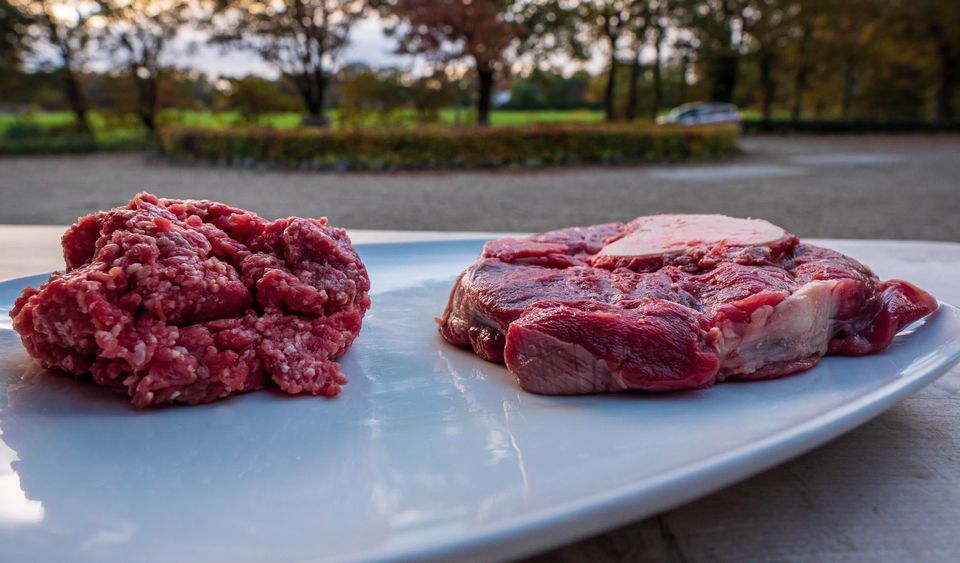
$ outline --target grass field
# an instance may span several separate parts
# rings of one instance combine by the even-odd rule
[[[202,128],[221,128],[249,124],[272,127],[279,129],[291,129],[300,126],[301,115],[296,113],[264,114],[252,123],[243,123],[237,112],[220,112],[181,110],[168,110],[161,113],[159,122],[163,125],[177,125]],[[553,110],[531,111],[497,110],[491,113],[492,126],[518,126],[545,123],[595,123],[603,120],[603,111],[577,110],[561,111]],[[0,138],[9,138],[8,133],[27,131],[39,131],[69,127],[73,120],[72,113],[64,111],[21,114],[0,113]],[[90,118],[98,140],[106,140],[142,136],[143,130],[133,115],[117,116],[93,111]],[[374,115],[364,121],[363,126],[413,126],[416,122],[413,112],[401,112],[391,116],[386,124],[379,121]],[[472,113],[463,111],[458,112],[451,108],[440,111],[439,119],[441,123],[452,125],[472,122]],[[341,123],[336,110],[329,110],[328,116],[333,127],[341,127]]]
[[[264,114],[253,122],[242,122],[241,117],[237,112],[220,112],[185,110],[166,110],[161,113],[159,122],[163,125],[175,125],[202,128],[222,128],[240,125],[255,125],[283,129],[293,129],[300,125],[302,115],[296,112]],[[494,110],[491,115],[491,124],[496,127],[503,127],[553,123],[597,123],[603,121],[604,115],[602,110]],[[93,112],[90,117],[98,140],[105,141],[142,137],[145,133],[134,115],[119,116]],[[19,124],[37,129],[66,128],[73,122],[72,113],[65,111],[51,111],[19,115],[0,112],[0,139],[6,138],[9,130]],[[366,127],[400,127],[417,125],[415,115],[411,110],[402,110],[392,115],[386,124],[379,121],[377,117],[372,115],[365,119],[362,125]],[[440,111],[439,123],[450,125],[473,123],[473,111],[459,111],[449,108]],[[336,109],[331,109],[326,114],[333,128],[343,127]],[[762,116],[757,111],[743,110],[742,114],[745,119],[758,119]],[[775,119],[787,119],[790,115],[782,110],[773,115]],[[669,110],[662,110],[661,115]]]

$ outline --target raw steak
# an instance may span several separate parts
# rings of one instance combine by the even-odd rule
[[[900,280],[880,281],[865,265],[834,251],[803,243],[783,229],[762,220],[737,219],[715,215],[662,215],[638,218],[627,224],[616,223],[558,230],[522,239],[499,239],[486,244],[480,258],[459,276],[439,324],[440,333],[448,342],[471,349],[485,360],[504,363],[525,390],[547,394],[581,394],[629,390],[662,391],[706,387],[726,379],[766,379],[812,368],[824,354],[863,355],[885,350],[899,330],[938,309],[936,300],[922,290]]]
[[[368,276],[345,231],[328,225],[326,219],[289,218],[269,222],[252,213],[209,201],[172,200],[141,193],[126,206],[83,217],[65,233],[62,242],[67,270],[55,273],[39,288],[26,288],[10,314],[28,352],[46,368],[56,368],[79,377],[89,374],[96,383],[130,396],[137,407],[170,402],[202,403],[273,384],[286,392],[335,396],[346,382],[335,360],[347,350],[359,332],[363,315],[370,305]]]

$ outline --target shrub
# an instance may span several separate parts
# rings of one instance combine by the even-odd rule
[[[230,165],[266,164],[272,166],[348,170],[424,169],[441,168],[486,168],[504,166],[533,166],[579,164],[628,164],[654,162],[671,162],[719,157],[736,152],[738,132],[734,126],[674,127],[645,127],[624,124],[495,128],[441,128],[381,130],[301,130],[283,131],[260,129],[209,130],[197,129],[166,129],[160,133],[160,152],[178,160],[215,162]]]
[[[103,128],[92,135],[78,131],[72,122],[47,124],[28,116],[17,119],[0,132],[0,155],[60,154],[141,150],[150,147],[150,141],[145,131],[119,128],[110,126]],[[117,121],[107,120],[109,126]]]
[[[14,142],[41,139],[48,139],[67,136],[79,137],[84,136],[77,129],[73,122],[57,123],[50,124],[40,122],[31,115],[25,115],[12,120],[0,133],[0,140]]]
[[[150,148],[152,144],[147,135],[139,134],[121,136],[117,135],[109,138],[96,140],[88,135],[72,133],[54,136],[25,138],[16,140],[0,139],[0,156],[23,155],[79,154],[84,153],[137,151]]]
[[[218,93],[219,101],[223,107],[237,111],[242,123],[256,123],[260,116],[271,113],[298,112],[302,111],[303,105],[300,99],[291,93],[284,91],[281,83],[254,76],[248,76],[228,80],[229,88],[227,92]]]
[[[935,122],[916,120],[816,120],[744,120],[742,130],[746,133],[762,133],[785,134],[797,133],[812,134],[855,134],[878,133],[917,133],[960,132],[960,121],[944,122]]]

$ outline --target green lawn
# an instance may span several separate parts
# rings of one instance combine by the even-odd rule
[[[603,111],[575,110],[564,111],[550,110],[534,111],[494,110],[491,115],[492,126],[517,126],[544,123],[595,123],[603,120]],[[160,124],[207,128],[220,128],[243,124],[237,112],[219,112],[184,110],[166,110],[160,116]],[[72,113],[65,111],[54,111],[20,115],[0,113],[0,139],[12,128],[37,128],[42,129],[68,127],[73,121]],[[90,119],[98,138],[123,137],[142,133],[140,125],[133,115],[118,117],[98,112],[92,112]],[[301,115],[296,113],[281,113],[261,115],[254,124],[282,129],[291,129],[299,126]],[[451,108],[440,111],[440,121],[445,124],[465,123],[472,120],[473,113],[469,111],[456,111]],[[387,125],[396,126],[414,125],[417,121],[412,111],[403,111],[391,116]],[[341,126],[336,109],[328,111],[328,116],[334,128]],[[379,121],[374,115],[363,123],[370,126],[380,126]]]
[[[571,110],[567,111],[547,110],[519,111],[515,110],[494,110],[491,115],[491,125],[496,126],[518,126],[543,123],[595,123],[603,120],[603,112],[590,110]],[[226,127],[239,123],[239,116],[234,112],[218,112],[179,111],[165,113],[166,122],[193,127]],[[281,129],[290,129],[298,127],[302,116],[296,113],[281,113],[261,115],[256,124]],[[468,122],[473,119],[473,112],[464,110],[459,111],[449,108],[440,111],[439,118],[441,123],[451,125]],[[394,126],[414,125],[417,121],[414,112],[407,110],[401,110],[390,117],[388,124]],[[327,116],[333,127],[341,127],[337,109],[327,111]],[[364,125],[374,127],[378,126],[378,118],[372,115],[364,121]]]
[[[88,136],[79,135],[72,129],[73,117],[67,110],[25,114],[0,113],[0,154],[58,153],[87,152],[94,150],[140,150],[151,145],[151,141],[135,115],[119,115],[92,111],[90,118],[96,140],[93,144]],[[244,121],[237,112],[219,112],[184,110],[165,110],[159,117],[160,127],[174,125],[201,128],[225,128],[251,125],[281,129],[293,129],[300,126],[302,115],[294,112],[261,115],[254,121]],[[497,110],[491,113],[492,126],[507,127],[546,123],[594,123],[604,120],[602,111],[579,110],[563,111],[550,110],[532,111]],[[399,110],[385,120],[375,115],[366,115],[359,124],[364,127],[412,127],[417,125],[416,114],[411,110]],[[439,122],[446,125],[469,124],[475,121],[473,110],[457,110],[450,108],[439,112]],[[326,114],[334,128],[344,127],[335,108]],[[348,126],[358,126],[355,121]]]
[[[491,118],[491,124],[495,126],[517,126],[544,123],[595,123],[603,121],[604,115],[603,110],[547,110],[531,111],[509,110],[492,111]],[[443,120],[448,122],[453,121],[444,115]]]
[[[741,116],[747,120],[759,120],[763,118],[761,111],[757,110],[741,108]],[[772,112],[771,119],[774,120],[783,120],[792,119],[792,113],[789,111],[781,109],[776,109]]]

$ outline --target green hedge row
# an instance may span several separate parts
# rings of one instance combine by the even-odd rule
[[[69,134],[55,136],[21,139],[0,139],[0,156],[56,154],[78,154],[100,152],[115,152],[144,150],[150,147],[151,143],[146,136],[142,136],[104,140],[95,140],[88,135]]]
[[[960,132],[960,121],[942,122],[935,122],[914,120],[773,120],[744,120],[743,125],[743,131],[748,134],[761,133],[786,134],[797,133],[820,134],[845,134],[888,133],[923,133]]]
[[[237,166],[261,165],[310,169],[355,170],[482,168],[513,166],[526,167],[577,164],[622,164],[684,161],[719,157],[737,152],[738,130],[732,126],[676,127],[645,127],[633,125],[571,125],[505,128],[362,130],[298,130],[282,131],[263,129],[220,130],[200,129],[167,129],[160,133],[160,151],[174,160],[208,162]]]

